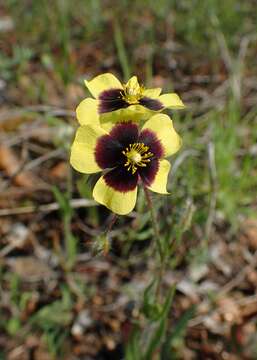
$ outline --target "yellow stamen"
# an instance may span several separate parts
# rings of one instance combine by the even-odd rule
[[[121,94],[124,101],[125,100],[127,103],[132,104],[137,104],[139,100],[139,99],[143,97],[143,93],[144,89],[143,87],[139,85],[137,78],[134,75],[127,83],[123,85],[124,93]]]
[[[151,160],[150,158],[153,156],[153,153],[149,152],[149,147],[145,145],[142,143],[133,143],[135,144],[130,144],[122,153],[126,156],[127,160],[124,165],[127,169],[129,171],[131,170],[132,174],[136,173],[138,167],[146,167],[147,165]]]

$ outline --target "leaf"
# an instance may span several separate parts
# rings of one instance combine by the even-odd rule
[[[140,353],[141,355],[140,341],[139,343],[140,335],[140,330],[139,328],[135,328],[132,333],[127,344],[125,352],[125,360],[140,360],[142,359]]]
[[[46,279],[50,279],[55,277],[54,273],[48,265],[43,261],[35,257],[31,256],[21,256],[17,257],[9,258],[7,261],[8,266],[11,268],[12,272],[18,275],[22,279],[28,281],[41,281]]]
[[[24,165],[22,161],[15,153],[11,148],[1,145],[0,148],[0,169],[3,169],[9,178],[18,186],[29,188],[33,188],[36,184],[40,183],[40,179],[37,179],[35,175],[31,172],[23,169]]]
[[[173,286],[170,290],[162,310],[160,315],[160,319],[159,323],[150,340],[146,351],[144,357],[145,360],[151,359],[154,352],[160,345],[162,341],[165,334],[167,325],[168,315],[172,302],[175,292],[175,286]]]
[[[60,211],[62,212],[63,216],[68,216],[69,218],[72,214],[73,210],[70,206],[69,199],[67,194],[63,194],[56,186],[53,186],[52,189],[54,196],[60,207]]]
[[[72,320],[72,315],[73,317],[71,310],[68,309],[63,306],[62,302],[58,301],[57,301],[53,303],[44,307],[38,311],[32,319],[32,323],[36,324],[37,325],[41,328],[45,330],[56,327],[64,327],[70,324]]]
[[[19,318],[17,317],[14,317],[10,318],[10,320],[8,320],[6,327],[8,333],[13,336],[19,331],[21,327],[21,323]]]
[[[49,331],[53,329],[65,328],[66,326],[70,325],[73,318],[72,307],[73,306],[71,296],[67,288],[63,287],[62,290],[62,299],[54,302],[41,308],[31,319],[32,324],[36,325],[45,331]]]
[[[173,331],[168,335],[166,340],[162,347],[161,354],[161,359],[164,360],[172,359],[172,354],[171,352],[173,343],[176,339],[181,338],[183,337],[188,323],[190,319],[194,316],[196,307],[197,306],[193,305],[180,317]]]
[[[147,318],[151,320],[155,321],[159,319],[161,310],[160,305],[156,302],[155,298],[156,284],[156,279],[154,279],[148,286],[145,290],[144,292],[143,303],[142,311]]]

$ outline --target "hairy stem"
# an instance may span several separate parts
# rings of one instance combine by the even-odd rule
[[[105,233],[106,237],[104,247],[104,255],[106,256],[108,254],[110,246],[109,241],[109,234],[111,231],[118,217],[116,214],[112,214],[111,218],[106,231]]]
[[[163,260],[163,252],[161,243],[160,234],[157,222],[156,215],[155,216],[153,205],[151,196],[148,189],[144,185],[144,190],[148,206],[150,211],[154,232],[156,238],[156,242],[160,258],[162,264]]]
[[[148,189],[144,187],[145,194],[147,202],[150,212],[154,231],[156,240],[157,249],[159,254],[160,262],[157,275],[157,282],[156,295],[157,299],[159,298],[160,294],[162,280],[165,267],[165,255],[163,252],[161,241],[160,234],[157,222],[157,219],[155,214],[151,196]]]

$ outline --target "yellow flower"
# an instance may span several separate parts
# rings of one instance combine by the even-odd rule
[[[143,126],[141,130],[136,123],[128,122],[116,122],[108,132],[98,125],[92,124],[84,125],[78,128],[72,148],[70,161],[73,168],[80,172],[88,174],[103,172],[102,176],[98,180],[93,190],[93,197],[99,203],[104,205],[115,213],[122,215],[127,214],[132,211],[135,205],[137,196],[137,187],[140,182],[144,186],[155,192],[163,194],[167,194],[166,188],[168,175],[170,168],[170,164],[165,158],[173,154],[178,151],[181,145],[181,140],[174,128],[171,120],[168,115],[160,114],[156,114],[149,119]]]
[[[87,98],[82,101],[77,108],[76,113],[80,125],[99,124],[105,128],[110,129],[110,123],[118,122],[121,118],[124,121],[129,121],[133,119],[133,121],[145,121],[153,115],[164,110],[165,108],[178,109],[184,108],[184,104],[176,93],[165,94],[161,95],[161,88],[146,89],[139,85],[137,77],[133,76],[127,83],[122,85],[118,79],[113,75],[109,73],[105,73],[94,78],[90,81],[84,81],[94,98]]]

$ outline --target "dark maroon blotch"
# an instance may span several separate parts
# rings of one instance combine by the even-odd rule
[[[164,150],[162,145],[160,141],[154,132],[148,129],[145,129],[140,133],[138,141],[143,143],[147,146],[149,147],[149,151],[153,153],[155,157],[159,159],[159,158],[163,157],[164,153]]]
[[[104,175],[104,179],[107,185],[113,188],[114,190],[125,193],[129,191],[131,191],[135,189],[138,183],[138,173],[133,174],[127,170],[127,168],[123,166],[120,166],[110,171]]]
[[[98,110],[100,114],[111,112],[117,110],[128,107],[129,105],[124,99],[123,101],[122,95],[124,91],[121,89],[108,89],[110,90],[106,90],[101,93],[100,92],[99,99],[100,101]]]
[[[149,110],[158,111],[163,109],[164,107],[162,103],[159,100],[150,98],[148,97],[144,97],[139,100],[139,104],[140,104],[149,109]]]
[[[155,159],[151,160],[146,167],[139,167],[138,170],[140,177],[143,182],[146,186],[150,186],[153,182],[154,181],[159,168],[159,160]]]
[[[113,139],[119,142],[123,147],[127,147],[130,143],[131,144],[138,142],[139,130],[137,124],[130,122],[122,122],[124,123],[119,123],[111,130],[110,135]]]
[[[98,139],[95,150],[95,158],[96,162],[100,168],[104,169],[108,168],[112,168],[116,166],[120,163],[121,163],[123,158],[122,151],[122,147],[120,143],[109,135],[103,135]]]

